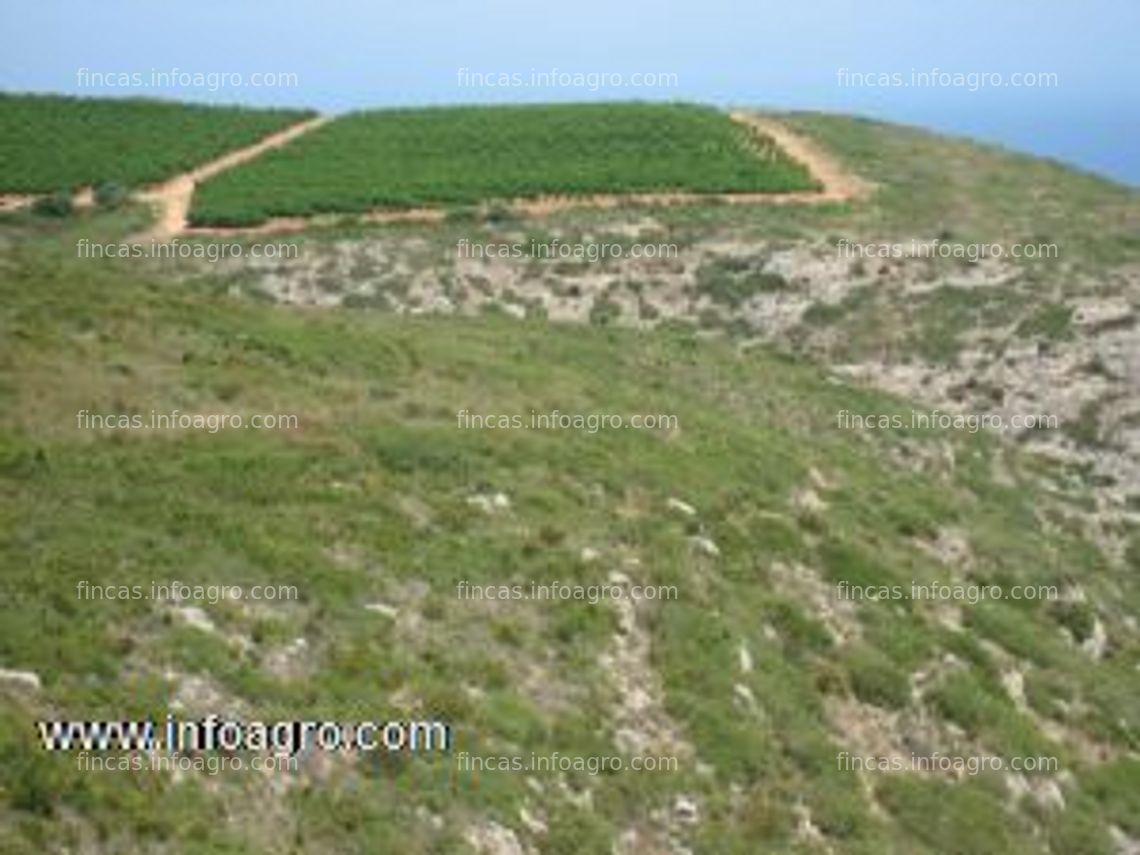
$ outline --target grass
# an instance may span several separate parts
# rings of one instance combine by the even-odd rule
[[[47,95],[19,95],[0,93],[0,193],[44,193],[109,182],[129,186],[145,185],[171,177],[303,119],[312,113],[296,110],[269,110],[184,104],[142,99],[92,99]]]
[[[210,179],[197,189],[191,214],[192,224],[249,225],[270,217],[433,205],[462,206],[515,197],[657,191],[729,192],[779,192],[812,189],[815,184],[804,168],[717,109],[695,105],[633,103],[400,109],[350,114],[256,160]]]
[[[1016,329],[1018,335],[1024,337],[1032,337],[1039,336],[1050,341],[1064,340],[1072,337],[1072,308],[1052,303],[1044,303],[1036,308],[1033,314],[1021,322]]]
[[[568,328],[496,317],[416,320],[353,310],[303,312],[225,296],[206,276],[172,287],[162,266],[76,259],[74,239],[121,233],[134,215],[129,209],[64,224],[7,225],[0,333],[7,344],[0,359],[0,525],[13,535],[0,546],[10,598],[1,604],[0,663],[40,674],[43,692],[0,698],[0,779],[5,851],[51,851],[86,833],[121,852],[173,845],[181,851],[348,851],[381,845],[392,851],[458,851],[471,816],[491,816],[549,851],[602,850],[628,826],[685,793],[701,802],[703,822],[687,836],[695,852],[752,853],[758,846],[794,852],[798,805],[805,803],[837,852],[1042,852],[969,783],[952,787],[905,778],[876,781],[890,820],[879,818],[834,761],[843,745],[825,714],[825,695],[849,690],[868,703],[908,711],[907,674],[958,649],[922,610],[899,616],[888,602],[860,604],[861,646],[838,645],[817,606],[769,573],[769,560],[815,568],[826,581],[880,582],[930,572],[914,541],[948,520],[970,532],[980,567],[1015,556],[1024,568],[1067,566],[1096,597],[1104,571],[1076,535],[1040,528],[1031,491],[994,488],[969,468],[932,478],[899,468],[889,430],[868,441],[834,427],[835,411],[897,410],[902,402],[835,384],[814,368],[754,348],[746,353],[675,327],[644,335],[609,327]],[[35,718],[160,716],[192,676],[251,718],[347,718],[432,713],[456,725],[459,749],[488,754],[612,755],[617,693],[600,660],[619,628],[612,605],[515,602],[494,610],[453,597],[455,583],[600,582],[618,565],[642,584],[678,585],[679,599],[638,608],[661,686],[660,706],[688,745],[677,773],[572,777],[594,800],[589,812],[565,802],[553,778],[500,773],[448,787],[449,757],[306,768],[288,790],[247,774],[169,782],[162,775],[79,772],[68,757],[47,755],[30,736]],[[1102,738],[1126,747],[1140,702],[1136,672],[1091,661],[1060,639],[1050,611],[971,607],[980,634],[1027,658],[1104,720]],[[183,626],[162,602],[76,600],[77,581],[142,585],[175,578],[196,584],[294,584],[301,600],[254,609],[200,603],[219,631]],[[982,676],[944,683],[931,707],[997,752],[1040,748],[1040,738]],[[507,413],[537,411],[677,414],[681,433],[459,430],[454,413],[463,408]],[[139,432],[77,431],[75,412],[169,412],[295,412],[301,425],[293,431]],[[1062,840],[1082,840],[1091,822],[1126,822],[1125,768],[1099,777],[1078,810],[1044,818],[1019,810],[1010,821]],[[821,517],[797,516],[789,498],[814,466],[837,483]],[[992,439],[928,433],[911,441],[954,445],[962,461],[988,452]],[[301,678],[273,672],[271,660],[299,636],[309,642]],[[511,509],[489,515],[466,501],[475,492],[507,493]],[[522,803],[549,823],[541,841],[517,824]],[[719,545],[719,559],[695,554],[688,538],[699,532]],[[1115,597],[1136,607],[1135,584],[1114,578]],[[700,509],[691,521],[666,506],[673,495]],[[363,609],[379,600],[404,616],[395,622]],[[944,811],[968,834],[934,833]],[[1015,456],[1012,475],[1030,484],[1032,465]],[[737,672],[739,645],[752,650],[753,671]],[[1093,772],[1061,752],[1079,785]],[[416,818],[419,807],[441,817],[438,829]],[[758,710],[742,708],[737,683],[749,690]],[[605,556],[594,564],[578,558],[586,545]],[[1123,640],[1121,623],[1106,613],[1110,633]]]
[[[1013,314],[1026,299],[1023,295],[1007,287],[970,289],[943,285],[917,301],[912,337],[906,347],[934,364],[956,364],[962,346],[962,335],[985,326],[998,326],[1009,321]]]
[[[853,692],[862,701],[886,708],[898,708],[905,707],[909,701],[910,693],[907,674],[898,668],[887,658],[873,649],[855,651],[847,658],[846,665],[851,679]]]

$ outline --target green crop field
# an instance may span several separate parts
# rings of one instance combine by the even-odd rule
[[[139,99],[84,99],[56,96],[0,94],[0,192],[39,193],[109,181],[129,186],[156,182],[210,160],[234,148],[252,144],[264,136],[300,120],[312,113],[294,110],[262,110],[234,107],[181,104]]]
[[[678,190],[700,192],[782,192],[817,188],[806,169],[717,109],[695,105],[626,103],[407,109],[354,113],[263,157],[205,182],[195,195],[191,224],[249,225],[273,216],[365,211],[372,208],[475,203],[490,199],[558,194],[617,193]]]

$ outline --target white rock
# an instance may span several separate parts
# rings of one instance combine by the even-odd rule
[[[807,487],[795,492],[793,496],[793,505],[798,509],[806,513],[813,514],[819,514],[826,510],[828,506],[826,502],[820,498],[814,489]]]
[[[504,510],[509,509],[511,505],[509,497],[505,494],[501,492],[497,492],[489,495],[483,494],[478,494],[467,497],[468,504],[478,507],[486,513],[492,513],[497,510]]]
[[[188,625],[205,632],[216,632],[216,627],[205,611],[199,607],[193,606],[187,607],[180,607],[175,610],[176,614]]]
[[[687,516],[695,516],[696,512],[695,508],[689,504],[681,500],[671,496],[666,503],[668,508],[679,512]]]
[[[548,830],[547,823],[529,813],[525,807],[520,807],[519,812],[520,820],[523,824],[532,834],[541,835],[546,834]]]
[[[697,802],[692,797],[684,795],[679,795],[674,799],[673,812],[675,817],[680,823],[691,825],[696,824],[699,820],[699,810]]]
[[[610,571],[608,576],[608,580],[612,585],[621,586],[628,586],[632,583],[630,577],[620,571]]]
[[[441,816],[432,812],[422,805],[416,808],[416,816],[420,821],[428,823],[433,828],[437,830],[444,828],[444,821]]]
[[[1053,780],[1047,780],[1036,788],[1034,795],[1039,804],[1048,809],[1064,810],[1066,806],[1066,800],[1063,791],[1057,782]]]
[[[467,503],[470,505],[475,506],[488,513],[492,512],[492,506],[489,497],[482,495],[475,495],[467,497]]]
[[[580,553],[580,559],[584,562],[591,562],[597,559],[600,555],[599,551],[591,547],[583,547]]]
[[[25,671],[5,669],[0,669],[0,682],[9,682],[20,683],[34,690],[39,690],[42,684],[37,674],[29,671]]]
[[[1019,671],[1016,669],[1004,672],[1001,676],[1001,682],[1007,693],[1018,709],[1025,710],[1027,703],[1024,688],[1024,675]]]
[[[702,536],[695,536],[689,539],[693,545],[701,552],[712,557],[719,557],[720,551],[716,544],[709,538]]]
[[[390,605],[380,602],[366,604],[365,608],[369,611],[384,615],[389,618],[394,619],[398,617],[399,613],[398,609]]]
[[[807,806],[800,803],[793,808],[798,817],[797,834],[801,839],[816,842],[824,841],[824,836],[821,830],[814,822],[812,818],[811,813]]]
[[[750,651],[745,643],[741,642],[738,651],[740,670],[744,673],[750,673],[753,669],[753,660]]]
[[[513,830],[500,825],[491,820],[477,827],[469,828],[465,835],[466,841],[475,851],[484,855],[526,855],[525,851]]]
[[[1134,838],[1129,835],[1122,829],[1114,825],[1109,827],[1109,832],[1118,855],[1140,855],[1140,839]]]
[[[1118,324],[1126,322],[1134,317],[1134,312],[1128,301],[1122,298],[1099,299],[1076,301],[1072,318],[1074,323],[1081,326],[1092,327],[1108,324]]]
[[[756,707],[756,701],[750,687],[743,684],[738,683],[734,685],[734,695],[751,710]]]
[[[1097,660],[1102,659],[1107,648],[1108,640],[1107,634],[1099,618],[1094,618],[1093,628],[1091,636],[1083,641],[1081,645],[1082,650],[1092,658]]]
[[[525,320],[527,316],[527,311],[526,307],[515,303],[508,302],[500,304],[503,311],[510,316],[520,320]]]

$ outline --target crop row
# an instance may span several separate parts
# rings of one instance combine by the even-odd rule
[[[259,110],[236,107],[182,104],[142,99],[85,99],[48,95],[17,95],[0,93],[0,192],[37,193],[109,182],[131,187],[157,182],[199,165],[233,149],[251,144],[267,135],[312,114],[293,110]]]
[[[248,163],[215,176],[197,189],[190,219],[194,225],[251,225],[272,217],[438,205],[467,205],[498,199],[552,195],[679,191],[702,192],[783,192],[816,188],[810,174],[771,143],[714,108],[684,104],[610,103],[519,106],[474,106],[374,111],[348,115]]]

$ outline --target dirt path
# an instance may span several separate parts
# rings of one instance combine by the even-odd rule
[[[498,204],[519,215],[539,217],[573,208],[612,209],[625,206],[663,206],[706,203],[712,201],[725,204],[817,204],[859,200],[868,197],[872,188],[869,183],[849,172],[815,142],[794,132],[777,121],[739,111],[731,114],[731,118],[773,139],[788,156],[802,164],[823,187],[822,191],[799,191],[783,193],[720,193],[662,192],[529,197],[506,200]],[[298,217],[274,218],[254,227],[198,227],[181,230],[188,236],[246,236],[297,232],[313,226],[331,225],[355,219],[369,223],[436,223],[446,219],[446,211],[438,206],[400,210],[377,210],[362,214],[324,215],[310,218]],[[485,211],[495,203],[488,202],[479,207]]]
[[[247,147],[231,151],[216,159],[138,194],[140,200],[157,205],[160,209],[159,216],[153,227],[134,239],[165,241],[188,231],[187,218],[196,184],[229,169],[253,159],[267,151],[284,145],[297,137],[330,121],[331,116],[318,116],[274,133]]]
[[[822,193],[809,194],[817,201],[846,201],[866,198],[872,189],[870,184],[847,170],[812,140],[795,133],[779,122],[741,111],[732,113],[733,119],[773,139],[788,156],[805,166],[816,180],[824,186]]]
[[[0,212],[15,211],[32,205],[39,197],[35,195],[9,194],[0,194]]]
[[[38,200],[43,198],[45,194],[0,194],[0,212],[14,211],[30,207]],[[72,197],[72,204],[76,209],[83,210],[94,208],[96,204],[94,187],[84,186],[77,190]]]

